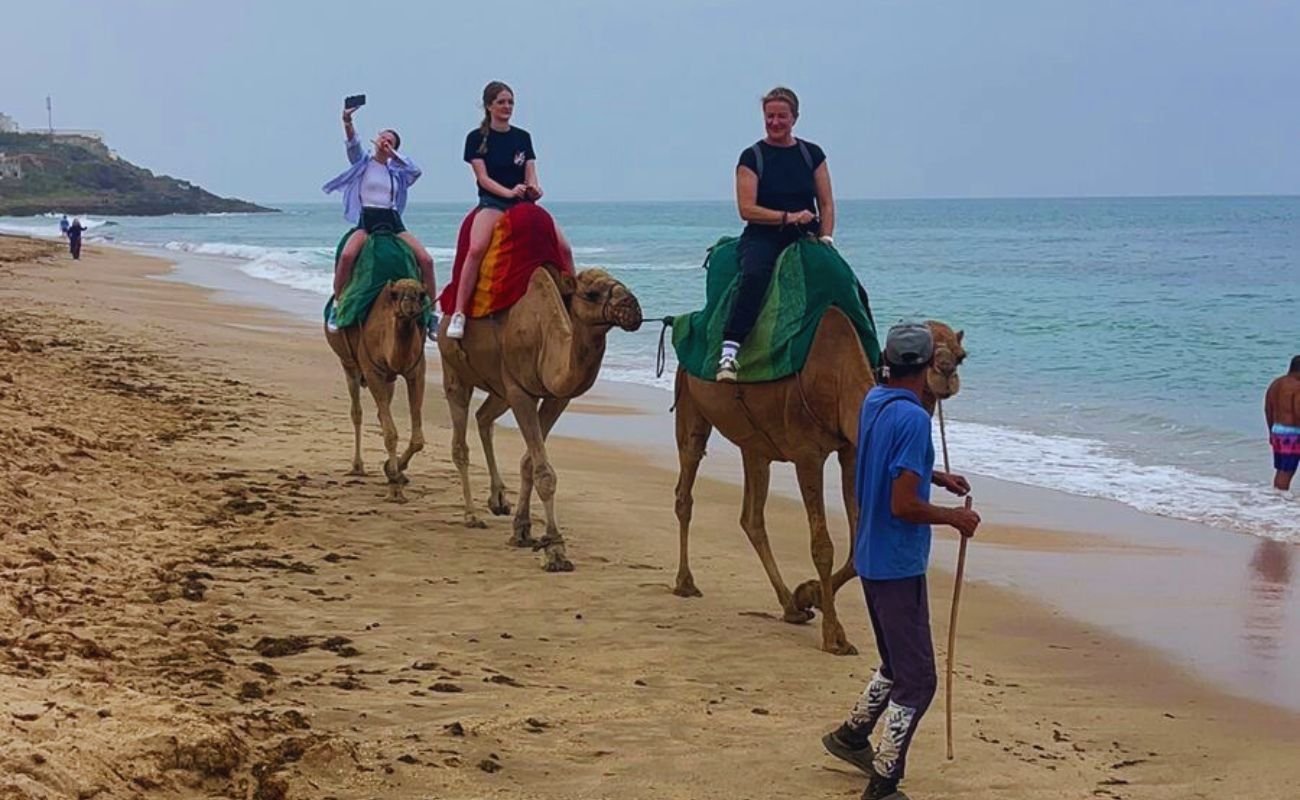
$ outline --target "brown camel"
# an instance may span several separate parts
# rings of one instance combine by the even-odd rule
[[[545,550],[544,568],[551,572],[572,570],[553,508],[557,477],[546,453],[545,439],[570,400],[584,394],[595,382],[605,353],[606,337],[612,326],[635,332],[643,320],[636,296],[602,269],[587,269],[575,276],[562,274],[547,266],[534,271],[524,296],[511,308],[488,317],[468,321],[464,339],[456,340],[444,336],[448,319],[444,319],[438,340],[443,366],[443,380],[453,423],[452,453],[463,487],[465,523],[469,527],[485,527],[475,515],[469,481],[469,453],[466,437],[469,407],[474,388],[486,390],[488,397],[475,414],[491,481],[488,508],[497,516],[511,513],[493,450],[493,424],[507,410],[512,411],[528,449],[520,463],[521,485],[510,545]],[[530,500],[535,485],[544,506],[548,526],[545,537],[536,541],[531,535]]]
[[[714,427],[742,450],[744,482],[741,524],[761,560],[789,623],[809,622],[813,605],[823,608],[822,649],[841,656],[857,653],[847,639],[834,607],[834,591],[855,576],[851,544],[858,517],[854,483],[860,407],[875,378],[854,327],[843,313],[832,307],[821,318],[804,370],[778,381],[748,384],[709,382],[678,370],[675,389],[676,431],[680,468],[675,507],[680,529],[679,569],[674,593],[683,597],[700,596],[688,563],[688,537],[693,505],[692,489],[706,445]],[[793,462],[811,529],[811,554],[819,578],[804,583],[792,594],[783,581],[769,545],[764,518],[772,461]],[[934,367],[929,371],[924,406],[932,413],[936,399],[948,399],[959,390],[958,366],[965,357],[962,334],[939,322],[928,322],[935,339]],[[840,464],[842,492],[849,522],[850,554],[844,566],[832,575],[834,550],[827,526],[823,487],[823,467],[830,453],[836,453]]]
[[[332,332],[325,327],[326,340],[340,360],[346,376],[351,403],[351,417],[354,427],[354,453],[350,475],[365,475],[361,454],[361,419],[360,388],[366,385],[375,399],[388,457],[383,468],[388,481],[390,502],[406,502],[401,485],[407,481],[404,473],[413,455],[424,448],[421,418],[426,368],[424,353],[425,330],[422,319],[425,288],[413,278],[388,282],[374,302],[364,322]],[[405,379],[411,418],[411,436],[407,447],[399,458],[397,454],[398,432],[390,410],[397,376]]]

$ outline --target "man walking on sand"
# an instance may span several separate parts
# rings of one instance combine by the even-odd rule
[[[889,329],[884,354],[889,373],[887,384],[870,390],[861,408],[855,493],[861,510],[855,538],[855,567],[862,580],[881,664],[847,719],[838,729],[823,736],[823,745],[832,754],[858,767],[870,777],[863,800],[880,800],[896,796],[913,734],[936,692],[937,682],[930,628],[926,579],[932,524],[950,525],[967,537],[973,536],[981,520],[968,499],[964,508],[941,507],[929,503],[931,483],[960,496],[969,494],[969,483],[959,475],[935,471],[930,417],[920,402],[935,348],[928,326],[906,322]],[[878,747],[873,751],[869,738],[879,721],[883,721]]]
[[[1291,359],[1289,373],[1273,380],[1266,393],[1264,411],[1270,434],[1270,442],[1273,453],[1275,470],[1274,487],[1280,491],[1289,491],[1295,473],[1300,463],[1300,354]]]

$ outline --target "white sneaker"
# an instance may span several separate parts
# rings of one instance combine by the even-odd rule
[[[737,362],[734,356],[727,354],[723,354],[720,359],[716,376],[716,381],[721,382],[737,382]]]
[[[462,339],[464,335],[466,322],[466,316],[462,313],[454,313],[451,317],[446,333],[447,336],[452,339]]]

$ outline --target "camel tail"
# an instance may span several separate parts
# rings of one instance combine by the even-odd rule
[[[656,378],[662,377],[666,368],[666,335],[669,328],[673,325],[674,317],[668,316],[662,319],[662,326],[657,349],[655,375]]]

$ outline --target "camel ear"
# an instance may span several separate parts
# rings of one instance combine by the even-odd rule
[[[557,286],[562,296],[568,297],[576,292],[576,279],[571,273],[557,273],[555,276]]]
[[[958,330],[956,334],[956,339],[959,344],[962,343],[964,336],[964,330]]]

